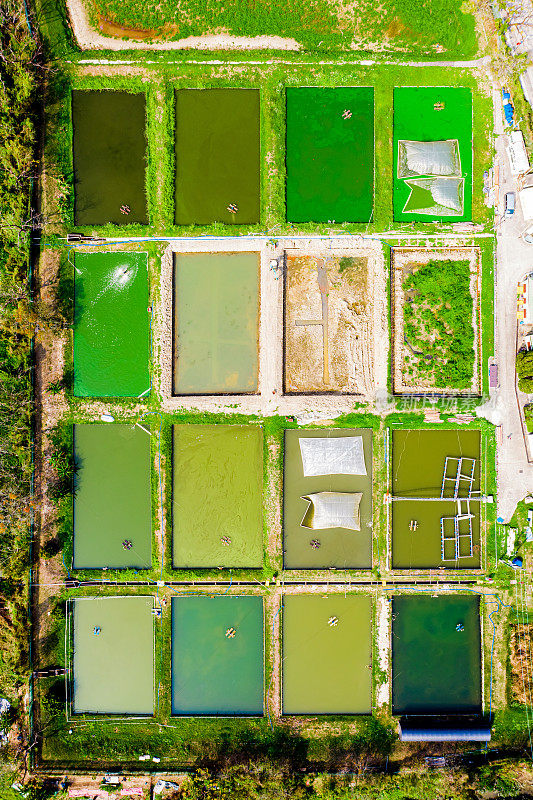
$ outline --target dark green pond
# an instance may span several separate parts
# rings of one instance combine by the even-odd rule
[[[74,429],[74,446],[77,471],[75,481],[74,510],[74,568],[149,568],[152,564],[151,552],[152,546],[150,460],[150,436],[139,428],[121,424],[75,424]],[[129,542],[132,546],[125,548],[123,542]]]
[[[283,534],[284,566],[289,569],[313,569],[333,567],[342,568],[370,568],[372,564],[372,447],[372,430],[368,429],[322,428],[324,429],[286,430],[285,435],[283,513]],[[338,436],[362,436],[367,475],[327,475],[311,477],[304,477],[299,438],[332,437]],[[304,528],[301,524],[309,504],[301,497],[317,492],[363,492],[360,507],[360,531],[337,528],[318,530]],[[316,549],[310,544],[318,539],[320,546]]]
[[[114,91],[98,91],[72,90],[73,154],[75,193],[75,225],[86,225],[148,223],[145,189],[146,124],[145,95]],[[131,212],[123,215],[120,210],[122,206],[128,206]]]
[[[352,87],[322,88],[287,88],[286,158],[287,174],[287,220],[291,222],[371,222],[373,210],[374,158],[374,90],[370,87]]]
[[[172,714],[177,715],[227,715],[242,716],[263,714],[264,683],[263,660],[263,603],[260,597],[218,597],[173,597],[172,602]],[[233,638],[225,635],[231,628],[236,632]]]
[[[283,597],[283,714],[365,714],[371,712],[372,665],[371,646],[371,599],[367,596],[347,596],[330,594],[326,597],[303,595],[291,595]],[[336,625],[327,624],[333,616],[338,620]]]
[[[478,596],[433,596],[398,596],[393,599],[392,647],[393,699],[393,714],[479,713],[481,705],[481,640]],[[461,631],[455,630],[458,623],[465,628]]]
[[[184,89],[176,92],[176,138],[175,145],[176,167],[176,199],[175,222],[180,225],[203,224],[218,222],[229,224],[252,224],[260,221],[260,92],[253,89]],[[230,205],[236,206],[236,214],[227,209]]]

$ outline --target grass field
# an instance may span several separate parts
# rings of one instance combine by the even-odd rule
[[[287,169],[287,221],[292,222],[370,222],[373,211],[374,165],[374,90],[370,88],[342,88],[288,88],[287,93],[286,165]]]
[[[105,30],[110,23],[135,29],[142,35],[142,29],[154,37],[179,38],[218,32],[222,29],[233,35],[272,35],[295,38],[304,48],[349,48],[357,50],[372,50],[378,42],[385,50],[425,54],[436,57],[440,54],[470,57],[477,51],[473,15],[462,11],[462,0],[387,0],[378,6],[370,0],[358,0],[348,5],[339,0],[332,3],[322,0],[261,0],[251,4],[246,0],[235,0],[222,4],[214,0],[184,0],[178,7],[170,0],[150,0],[140,5],[130,0],[87,0],[95,24]],[[135,31],[124,31],[123,35],[135,36]]]
[[[404,87],[394,89],[393,152],[393,197],[394,219],[398,221],[413,221],[428,222],[434,220],[444,222],[470,220],[472,216],[472,95],[471,89],[460,87]],[[462,176],[464,180],[464,213],[454,213],[451,217],[437,214],[423,214],[403,210],[411,195],[410,187],[406,181],[398,178],[398,140],[410,140],[418,142],[440,141],[450,139],[458,139]],[[434,107],[441,102],[443,107],[440,111]],[[429,198],[430,203],[435,198]]]

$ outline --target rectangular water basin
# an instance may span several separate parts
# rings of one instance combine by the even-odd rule
[[[76,469],[74,501],[74,553],[73,566],[78,569],[97,568],[150,568],[152,564],[152,546],[150,458],[150,436],[140,428],[117,424],[75,424],[74,429],[74,449]]]
[[[194,394],[228,394],[257,392],[258,382],[259,269],[259,258],[257,253],[210,253],[206,254],[178,254],[174,256],[174,391],[175,395]]]
[[[450,595],[436,597],[418,596],[401,596],[393,598],[392,647],[393,702],[393,714],[462,714],[479,713],[481,709],[481,641],[478,596]]]
[[[85,397],[135,397],[146,394],[150,387],[149,367],[150,345],[148,304],[149,297],[146,253],[99,252],[75,254],[74,369],[74,395]]]
[[[374,90],[370,87],[313,88],[288,88],[286,93],[287,115],[286,148],[287,186],[287,221],[292,222],[361,222],[368,223],[372,220],[374,184]]]
[[[329,428],[325,429],[294,429],[285,431],[283,513],[283,532],[284,566],[288,569],[353,568],[371,569],[372,560],[372,429]],[[366,475],[352,475],[348,474],[305,476],[299,442],[300,438],[329,438],[362,436],[363,441]],[[301,526],[310,504],[302,497],[319,492],[363,493],[360,503],[360,531],[344,528],[312,529]]]
[[[145,94],[115,91],[72,90],[73,155],[75,194],[75,207],[74,216],[76,225],[102,225],[108,223],[122,224],[133,223],[148,224],[145,188],[146,129]]]
[[[97,597],[77,598],[73,600],[74,654],[73,704],[75,713],[137,715],[151,715],[153,711],[154,683],[154,662],[153,597]]]
[[[452,222],[472,219],[472,90],[465,87],[400,87],[394,89],[393,146],[393,215],[395,220],[429,222],[435,221]],[[421,172],[405,178],[398,177],[398,140],[416,143],[454,141],[458,142],[460,162],[453,173],[447,174],[437,163],[433,166],[422,158],[418,164],[416,159],[410,159],[409,163]],[[463,178],[462,191],[463,198],[462,211],[458,203],[454,209],[455,193],[450,189],[451,179],[455,181]],[[445,177],[443,188],[431,190],[427,188],[427,176]],[[424,208],[433,213],[417,213],[416,208]],[[443,213],[443,209],[448,209],[449,213]]]
[[[172,597],[172,715],[243,716],[262,715],[264,702],[264,682],[263,659],[264,646],[262,597],[210,597]]]
[[[283,714],[369,714],[371,710],[372,672],[371,639],[371,599],[367,596],[347,596],[329,594],[327,598],[307,595],[287,595],[283,599]]]
[[[262,497],[263,433],[261,427],[238,425],[173,425],[173,566],[177,568],[235,567],[258,568],[262,566],[263,540]]]
[[[184,89],[176,92],[176,134],[175,145],[176,167],[176,203],[175,222],[180,225],[202,225],[218,222],[229,224],[252,224],[260,222],[260,94],[257,89]]]

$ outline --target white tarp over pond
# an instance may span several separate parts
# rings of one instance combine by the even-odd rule
[[[367,476],[365,463],[363,441],[362,436],[338,437],[300,438],[299,442],[303,466],[304,477],[340,474],[357,475]]]
[[[301,524],[303,527],[311,529],[346,528],[351,530],[360,531],[360,503],[363,493],[322,492],[302,496],[302,499],[308,501],[309,505]]]

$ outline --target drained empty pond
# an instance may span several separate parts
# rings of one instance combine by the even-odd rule
[[[283,601],[283,661],[282,674],[284,714],[370,714],[371,708],[372,669],[371,644],[371,601],[369,596],[338,596],[330,594],[326,597],[304,595],[284,596]]]
[[[289,569],[324,568],[370,568],[372,560],[372,431],[368,429],[329,428],[331,429],[285,430],[283,516],[283,536],[284,566]]]
[[[149,297],[146,253],[105,252],[83,253],[78,252],[75,256],[74,372],[74,394],[83,397],[136,397],[147,392],[150,386],[149,371]]]
[[[173,565],[178,568],[235,567],[259,568],[262,564],[262,545],[263,529],[262,510],[263,430],[256,426],[234,425],[174,425],[173,430]]]
[[[287,221],[292,222],[371,222],[373,210],[374,161],[374,89],[366,87],[341,87],[337,88],[289,88],[286,95],[287,113],[286,148],[287,184]]]
[[[76,713],[148,715],[153,714],[154,670],[153,597],[90,597],[73,599],[73,708]]]
[[[393,207],[395,220],[417,220],[423,222],[438,221],[451,222],[471,219],[472,207],[472,91],[463,87],[401,87],[394,90],[393,145],[394,152]]]
[[[175,254],[174,259],[174,394],[186,394],[248,393],[257,391],[258,379],[259,270],[259,258],[257,253],[210,253],[206,254]]]
[[[173,597],[172,602],[172,713],[176,715],[222,715],[246,716],[263,714],[264,679],[263,666],[263,605],[261,597],[218,597]]]
[[[180,225],[205,224],[220,222],[228,224],[252,224],[260,221],[260,93],[254,89],[184,89],[176,92],[176,143],[175,222]]]
[[[456,430],[394,430],[392,440],[392,567],[397,569],[446,567],[453,569],[471,569],[480,567],[480,476],[481,434],[479,430]]]
[[[76,424],[74,428],[74,450],[76,469],[74,504],[74,550],[73,567],[78,568],[148,568],[152,565],[151,548],[150,436],[141,428],[118,424]]]
[[[139,223],[148,224],[145,188],[146,122],[145,95],[114,91],[73,90],[72,95],[73,155],[75,193],[75,225],[89,225]]]
[[[478,596],[403,596],[393,598],[392,655],[393,699],[393,714],[479,713],[481,706],[481,640]]]

